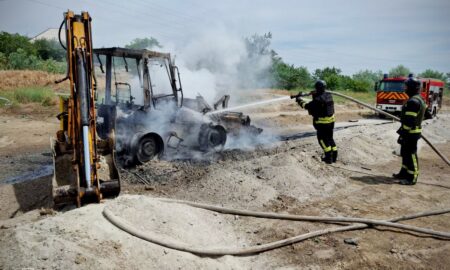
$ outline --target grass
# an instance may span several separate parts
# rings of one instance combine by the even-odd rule
[[[445,88],[443,94],[445,99],[446,98],[450,98],[450,88]]]
[[[369,104],[374,104],[376,101],[376,93],[375,91],[361,92],[357,92],[345,90],[337,90],[336,92],[349,96],[366,103]],[[340,104],[353,103],[353,102],[343,98],[336,96],[334,96],[334,101],[338,104]]]
[[[14,90],[19,88],[32,87],[47,87],[51,88],[55,90],[60,89],[69,89],[68,80],[60,84],[54,84],[55,80],[61,79],[65,75],[48,73],[43,71],[19,70],[0,70],[0,91],[10,90]]]
[[[13,105],[32,103],[38,103],[44,106],[52,106],[56,104],[55,96],[54,92],[51,88],[47,87],[22,87],[24,88],[19,88],[12,90],[0,91],[0,96],[5,98],[11,101]],[[5,102],[0,101],[0,106],[6,106]]]
[[[376,92],[374,91],[362,92],[358,92],[347,90],[335,90],[335,91],[340,93],[354,98],[366,103],[370,104],[374,104],[376,100]],[[353,102],[343,98],[334,95],[333,99],[336,104],[344,104],[353,103]],[[296,89],[294,90],[290,90],[291,95],[292,94],[296,94],[300,91],[307,93],[311,91],[311,89],[307,90],[303,89]]]

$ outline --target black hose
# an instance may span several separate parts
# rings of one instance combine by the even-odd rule
[[[63,18],[65,19],[61,22],[58,33],[58,39],[60,44],[63,48],[63,49],[67,51],[67,49],[63,44],[61,38],[61,33],[62,27],[66,22],[67,24],[66,18]]]
[[[69,61],[67,53],[66,54],[66,75],[64,78],[57,80],[55,80],[55,84],[58,84],[68,79],[69,79]],[[61,24],[59,28],[58,35],[58,39],[60,44],[63,48],[66,52],[67,50],[67,49],[63,44],[61,38],[61,34],[62,26],[66,23],[67,25],[67,21],[65,17]],[[66,42],[67,40],[67,35],[66,37]]]

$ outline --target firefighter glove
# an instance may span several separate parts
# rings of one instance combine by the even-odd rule
[[[405,135],[405,130],[401,127],[397,130],[397,134],[401,135],[399,136],[402,137],[400,136]]]
[[[299,105],[300,107],[304,108],[305,103],[306,103],[302,98],[298,97],[297,96],[296,101]]]

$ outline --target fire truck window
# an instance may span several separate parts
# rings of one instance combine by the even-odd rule
[[[400,81],[382,81],[380,84],[379,91],[396,92],[403,92],[405,88],[404,82]]]

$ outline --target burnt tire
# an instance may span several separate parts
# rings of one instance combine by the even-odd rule
[[[219,125],[214,125],[216,126],[204,124],[201,127],[199,137],[198,139],[199,147],[201,151],[209,151],[217,149],[222,147],[226,144],[227,134],[225,128]]]
[[[134,164],[143,164],[161,155],[163,151],[164,145],[161,137],[156,134],[152,133],[148,133],[143,135],[141,134],[136,134],[137,137],[133,140],[131,150],[132,148],[132,155],[134,156],[133,161]]]

